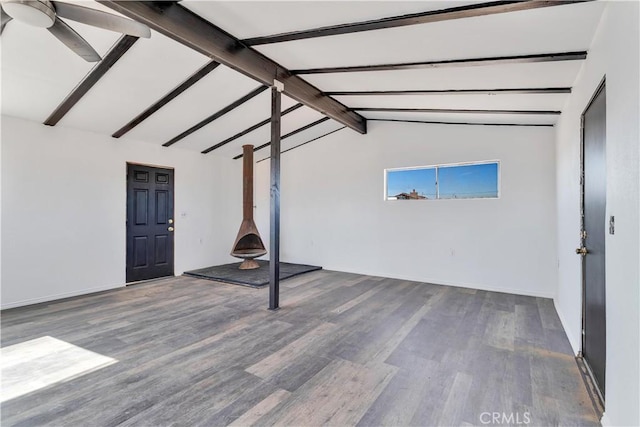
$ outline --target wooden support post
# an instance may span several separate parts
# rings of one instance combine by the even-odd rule
[[[271,104],[271,128],[270,187],[270,256],[269,271],[270,275],[269,310],[277,310],[279,307],[279,266],[280,232],[280,165],[281,143],[281,96],[280,89],[275,86],[270,90],[272,91]]]

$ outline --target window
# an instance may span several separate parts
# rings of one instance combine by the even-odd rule
[[[385,200],[413,200],[446,199],[493,198],[499,198],[499,161],[460,164],[455,164],[408,168],[392,169],[385,170]]]

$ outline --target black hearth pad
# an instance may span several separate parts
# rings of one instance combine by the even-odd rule
[[[258,288],[265,286],[269,284],[269,262],[262,260],[255,260],[260,264],[260,268],[251,270],[241,270],[237,267],[241,264],[241,262],[203,268],[185,272],[185,275],[211,280],[240,285]],[[302,274],[322,269],[322,267],[316,266],[280,262],[280,280],[284,280]]]

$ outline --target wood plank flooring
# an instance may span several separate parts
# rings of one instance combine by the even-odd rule
[[[15,397],[1,403],[2,426],[246,426],[250,425],[327,426],[445,426],[494,424],[529,425],[600,425],[551,300],[328,271],[319,271],[281,282],[281,310],[267,311],[268,289],[254,289],[186,277],[171,278],[107,292],[2,312],[2,346],[15,362],[16,350],[50,337],[116,361]],[[31,381],[49,368],[39,363],[37,372],[26,372],[24,381]],[[64,352],[49,369],[65,369]]]

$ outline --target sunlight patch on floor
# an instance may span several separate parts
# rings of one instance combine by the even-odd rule
[[[117,360],[82,348],[58,339],[48,336],[35,339],[0,349],[1,381],[1,401],[3,402],[26,394],[54,384],[64,382],[116,363]]]

